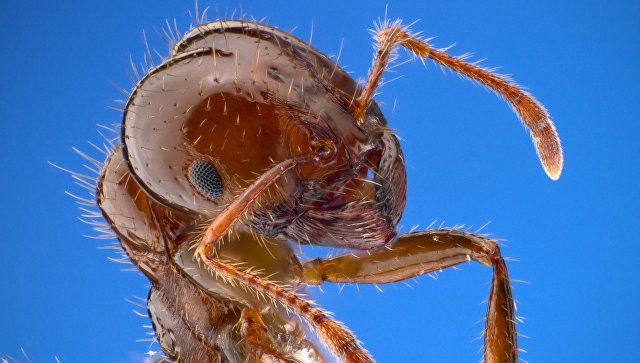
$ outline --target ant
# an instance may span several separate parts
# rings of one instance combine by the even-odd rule
[[[384,21],[375,31],[377,51],[365,85],[359,85],[330,58],[288,33],[260,23],[235,20],[222,20],[198,25],[175,42],[168,57],[139,78],[125,105],[120,136],[102,167],[96,187],[96,202],[129,258],[151,282],[147,306],[157,340],[168,360],[183,362],[320,362],[331,360],[321,346],[342,362],[374,362],[351,331],[304,296],[304,286],[331,283],[381,284],[399,281],[473,260],[494,269],[484,331],[484,362],[518,362],[518,350],[513,300],[507,268],[496,241],[484,236],[447,227],[399,234],[396,229],[407,200],[405,163],[399,142],[373,98],[394,49],[398,44],[422,59],[429,59],[493,90],[509,103],[530,132],[544,169],[551,179],[559,179],[563,162],[559,138],[545,108],[530,95],[505,78],[434,48],[397,22]],[[290,242],[349,249],[344,255],[300,261]]]

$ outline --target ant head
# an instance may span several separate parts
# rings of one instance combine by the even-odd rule
[[[260,175],[278,162],[297,157],[308,159],[280,181],[266,204],[274,206],[306,188],[315,190],[332,189],[326,197],[341,204],[366,199],[379,204],[390,193],[397,197],[392,219],[396,220],[404,203],[404,166],[398,144],[374,101],[370,102],[359,122],[353,114],[354,101],[360,90],[356,82],[331,60],[307,44],[288,34],[267,26],[237,21],[202,24],[185,35],[172,49],[170,57],[149,72],[138,82],[127,103],[123,124],[124,157],[138,184],[155,200],[171,209],[203,215],[214,215],[233,200]],[[397,185],[394,192],[387,191],[395,180]]]

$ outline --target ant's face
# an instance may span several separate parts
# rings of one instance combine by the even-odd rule
[[[276,232],[297,240],[322,244],[372,248],[388,242],[395,234],[394,229],[404,207],[405,183],[404,164],[398,143],[375,103],[368,106],[363,123],[356,122],[350,111],[354,95],[360,90],[355,81],[324,55],[286,33],[259,26],[251,31],[241,24],[236,33],[231,22],[223,29],[220,23],[212,23],[192,34],[188,34],[171,50],[173,55],[139,81],[127,103],[123,128],[124,156],[136,181],[149,196],[167,208],[203,219],[217,214],[263,173],[278,162],[299,157],[304,161],[285,174],[274,184],[255,210],[254,226],[266,235],[274,236]],[[353,234],[335,221],[351,224],[362,216],[365,222],[360,225],[371,233]],[[322,233],[323,225],[341,226],[331,233]],[[268,223],[259,219],[266,214],[272,220]]]

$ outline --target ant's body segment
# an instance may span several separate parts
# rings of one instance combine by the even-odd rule
[[[304,286],[331,283],[386,283],[399,281],[473,260],[494,268],[484,334],[484,362],[517,362],[518,351],[513,299],[506,265],[495,241],[481,235],[445,228],[398,234],[396,227],[405,208],[406,190],[405,162],[400,145],[373,97],[394,46],[401,45],[420,58],[428,58],[490,88],[509,102],[530,132],[544,168],[551,179],[558,179],[562,168],[562,154],[558,137],[546,111],[535,99],[504,78],[435,49],[409,33],[399,22],[383,24],[377,31],[377,53],[365,85],[359,85],[327,56],[290,34],[262,24],[242,21],[219,21],[198,25],[173,45],[169,56],[139,79],[125,106],[120,139],[102,167],[97,187],[97,204],[129,257],[151,282],[147,305],[156,337],[168,359],[181,362],[321,362],[329,360],[311,336],[315,334],[336,358],[345,362],[373,362],[373,358],[363,349],[352,332],[302,295]],[[289,242],[345,248],[351,252],[331,258],[299,261]]]

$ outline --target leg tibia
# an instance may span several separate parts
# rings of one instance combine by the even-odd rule
[[[386,247],[373,251],[357,251],[327,259],[315,259],[303,263],[303,274],[306,284],[320,284],[324,282],[361,283],[386,283],[399,281],[459,264],[470,260],[474,260],[486,266],[493,266],[493,278],[489,296],[484,335],[485,339],[484,354],[485,362],[517,362],[517,339],[515,323],[514,306],[508,273],[499,248],[495,241],[479,235],[451,229],[440,229],[404,234]]]
[[[363,283],[387,283],[399,281],[434,271],[440,270],[472,259],[486,266],[493,265],[494,256],[500,256],[499,248],[494,241],[484,237],[452,229],[440,229],[411,233],[402,235],[389,245],[383,248],[372,251],[355,251],[329,259],[314,259],[304,263],[304,279],[307,284],[320,284],[326,281],[330,282]]]

